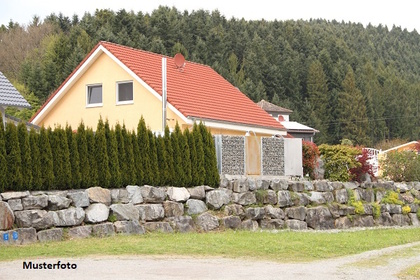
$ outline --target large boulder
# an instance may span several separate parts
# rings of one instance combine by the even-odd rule
[[[141,187],[140,188],[141,194],[145,203],[160,203],[164,201],[165,201],[166,196],[166,192],[164,188],[160,188],[146,185]]]
[[[19,211],[23,210],[22,200],[20,199],[11,199],[6,202],[9,204],[9,205],[12,211]]]
[[[130,202],[134,205],[138,204],[143,203],[144,200],[142,195],[141,190],[139,186],[132,185],[128,185],[125,190],[127,193],[127,198],[128,202]],[[120,196],[121,196],[121,192],[120,191]],[[122,190],[121,191],[125,191],[123,190]]]
[[[86,238],[91,236],[92,234],[92,227],[91,225],[88,225],[84,226],[72,227],[68,229],[68,235],[71,239],[82,238]]]
[[[200,199],[200,200],[204,199],[206,195],[205,188],[204,186],[195,186],[197,187],[189,188],[188,190],[191,199]]]
[[[395,225],[402,226],[409,226],[411,222],[411,221],[408,215],[400,214],[393,214],[392,216],[392,220],[393,220]]]
[[[165,217],[176,217],[184,215],[184,205],[181,203],[170,201],[167,201],[163,202]]]
[[[162,204],[147,204],[145,205],[136,205],[135,207],[138,209],[140,220],[145,221],[152,221],[161,220],[165,217],[164,212],[165,214]]]
[[[303,182],[293,181],[289,181],[288,184],[288,189],[289,191],[298,192],[303,192],[305,190],[305,186]]]
[[[223,206],[229,204],[231,201],[232,191],[231,191],[227,189],[216,189],[218,190],[214,190],[207,192],[206,197],[206,201],[208,206],[212,209],[219,209]]]
[[[303,221],[299,220],[287,220],[286,223],[286,227],[292,230],[307,230],[307,223]]]
[[[280,229],[284,228],[284,220],[280,219],[264,219],[260,221],[260,225],[261,229],[272,230],[276,229]]]
[[[329,192],[333,191],[333,188],[327,181],[323,180],[318,180],[320,181],[316,181],[313,183],[314,187],[315,190],[321,192]]]
[[[334,227],[334,220],[328,208],[323,206],[319,206],[317,207],[309,208],[307,209],[306,220],[308,227],[319,230],[320,228],[321,230],[328,229],[333,229]]]
[[[335,220],[335,228],[340,229],[347,229],[352,227],[352,223],[348,217],[346,215],[345,217],[341,217]]]
[[[272,205],[267,205],[266,207],[265,205],[265,210],[266,216],[272,219],[283,219],[285,218],[285,214],[283,210],[280,208],[273,207]]]
[[[200,214],[207,211],[208,209],[206,205],[203,201],[195,199],[189,199],[186,203],[187,211],[188,215],[191,215]]]
[[[92,226],[92,235],[98,237],[102,237],[111,236],[115,235],[115,231],[113,223],[109,222],[106,223],[98,224]]]
[[[139,219],[139,211],[133,204],[129,203],[127,204],[112,204],[110,207],[110,215],[114,215],[117,221],[126,221],[133,220],[138,221]]]
[[[94,203],[89,206],[85,211],[85,222],[90,223],[99,223],[107,220],[109,216],[109,207],[102,203]]]
[[[7,192],[1,193],[1,197],[2,197],[4,201],[7,201],[11,199],[18,199],[29,196],[30,195],[29,191],[25,191],[21,192]]]
[[[326,198],[325,200],[324,193],[322,192],[313,191],[311,192],[310,192],[308,197],[311,203],[316,204],[325,204],[326,202]]]
[[[86,190],[89,198],[90,203],[100,203],[108,206],[111,205],[111,195],[110,190],[99,187],[91,187]]]
[[[54,226],[57,219],[57,214],[54,212],[48,212],[44,210],[36,209],[32,210],[16,211],[15,214],[15,219],[17,226],[23,228],[27,228],[32,227],[38,230],[50,228]]]
[[[145,229],[144,226],[140,225],[138,221],[136,220],[131,220],[129,221],[117,221],[114,223],[115,231],[116,233],[125,234],[143,234],[145,233]]]
[[[43,230],[38,232],[37,235],[39,242],[61,241],[63,237],[63,229],[61,228],[55,228],[53,229]]]
[[[240,217],[236,216],[226,216],[228,217],[223,217],[220,221],[221,225],[225,228],[232,229],[237,229],[240,227],[241,223],[241,221]]]
[[[236,204],[232,204],[230,205],[226,205],[224,209],[224,211],[225,215],[229,216],[233,215],[234,216],[238,216],[242,219],[244,219],[246,216],[246,214],[244,210],[244,207],[240,205]]]
[[[277,195],[275,191],[271,190],[258,190],[255,194],[257,202],[259,203],[266,204],[276,205],[278,201]]]
[[[49,195],[48,198],[48,209],[53,211],[58,210],[65,209],[69,207],[71,202],[71,200],[65,197],[56,195]]]
[[[169,221],[172,227],[173,228],[178,232],[185,233],[194,231],[194,223],[192,217],[188,216],[176,216],[178,217],[173,217],[169,219]]]
[[[411,221],[411,224],[416,227],[419,227],[420,226],[420,222],[418,216],[417,218],[417,214],[413,213],[409,213],[408,215]]]
[[[306,217],[306,208],[302,206],[298,206],[300,207],[296,207],[288,208],[286,210],[286,214],[288,218],[298,220],[304,221]]]
[[[244,206],[251,205],[256,203],[256,197],[254,193],[252,192],[243,192],[241,193],[234,193],[232,194],[232,198],[233,202]]]
[[[185,187],[169,187],[167,190],[167,192],[168,196],[171,201],[179,202],[183,202],[187,201],[190,197],[190,193],[188,191]]]
[[[278,190],[278,205],[281,207],[293,206],[293,202],[289,191],[284,190],[280,190],[279,192]]]
[[[356,227],[373,227],[374,225],[374,220],[372,216],[356,216],[353,220],[353,226]]]
[[[57,217],[55,224],[57,226],[74,226],[79,225],[84,221],[85,217],[85,212],[82,208],[78,207],[79,208],[70,207],[72,208],[56,211]]]
[[[253,208],[247,208],[246,210],[246,214],[247,218],[254,220],[259,220],[263,219],[266,213],[264,207],[257,207]]]
[[[14,213],[13,212],[8,203],[1,201],[0,202],[0,230],[6,230],[11,229],[14,223],[15,219]]]
[[[248,185],[247,180],[244,176],[243,178],[238,178],[238,179],[234,181],[233,186],[233,192],[242,193],[240,192],[245,192],[249,191],[249,183]]]
[[[89,206],[90,205],[89,198],[87,191],[70,191],[67,195],[68,198],[72,200],[71,205],[75,207],[80,207],[84,208]]]
[[[240,229],[252,231],[256,231],[257,230],[259,226],[257,221],[248,219],[248,220],[243,221],[241,224]]]
[[[127,189],[110,189],[111,197],[111,202],[112,204],[123,203],[125,204],[130,202],[128,197],[129,195]]]
[[[0,244],[4,243],[14,245],[20,245],[32,243],[37,242],[37,236],[35,228],[18,228],[14,230],[10,230],[6,232],[0,232]],[[3,238],[3,234],[7,234],[9,238],[6,242]]]
[[[42,209],[47,207],[48,205],[48,197],[47,195],[43,195],[35,196],[30,195],[30,196],[25,197],[22,199],[22,203],[24,210]]]
[[[145,227],[147,231],[152,232],[171,233],[173,233],[173,229],[168,222],[148,222],[144,224],[144,228]]]
[[[348,201],[348,194],[346,189],[338,189],[334,191],[334,194],[336,202],[343,204],[346,204]]]
[[[288,189],[288,181],[284,179],[275,178],[271,180],[270,185],[269,187],[273,190],[275,191],[286,190]]]
[[[394,224],[394,222],[391,216],[388,212],[383,212],[385,213],[381,213],[381,214],[376,221],[377,224],[381,226],[393,226]]]
[[[217,218],[217,217],[214,216],[207,212],[202,214],[197,217],[196,224],[201,230],[206,231],[210,231],[218,228],[219,226],[219,222]]]

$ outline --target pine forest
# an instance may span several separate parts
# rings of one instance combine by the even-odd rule
[[[44,19],[35,17],[27,24],[12,22],[0,28],[0,69],[31,104],[34,109],[18,111],[10,109],[6,112],[27,121],[53,91],[57,88],[95,45],[102,40],[171,56],[179,52],[183,53],[187,60],[209,65],[255,102],[264,99],[280,106],[293,110],[291,119],[315,128],[320,131],[315,138],[317,144],[335,144],[346,138],[359,145],[373,146],[379,142],[393,139],[420,140],[420,34],[415,30],[410,32],[397,26],[365,26],[359,23],[328,21],[320,19],[291,21],[251,21],[235,18],[226,18],[217,10],[212,12],[201,10],[189,12],[161,6],[150,14],[139,11],[126,11],[98,10],[93,14],[85,13],[83,17],[52,14]],[[165,144],[162,137],[155,145]],[[151,137],[146,134],[137,137]]]

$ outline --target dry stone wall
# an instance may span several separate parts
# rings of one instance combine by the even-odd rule
[[[205,186],[186,188],[142,186],[129,186],[119,189],[105,189],[96,187],[85,190],[17,192],[0,193],[0,244],[20,244],[59,240],[66,238],[83,238],[91,236],[106,236],[118,234],[143,234],[156,231],[169,233],[176,232],[207,231],[228,229],[239,230],[268,230],[288,228],[294,230],[312,230],[344,229],[354,227],[395,226],[419,226],[420,182],[404,183],[385,182],[371,183],[348,183],[321,181],[293,181],[277,177],[250,178],[237,176],[222,176],[219,188],[215,189]]]

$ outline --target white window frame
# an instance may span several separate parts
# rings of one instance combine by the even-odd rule
[[[133,104],[134,102],[134,84],[132,80],[127,80],[129,81],[120,81],[116,83],[116,104],[118,105],[122,105]],[[131,100],[123,101],[119,101],[119,85],[122,84],[127,84],[130,83],[132,84],[133,91],[132,94],[133,99]]]
[[[93,107],[99,107],[103,106],[103,85],[100,83],[96,84],[90,84],[86,85],[86,107],[90,108]],[[89,88],[92,87],[98,87],[99,85],[102,89],[102,102],[100,103],[89,103]]]

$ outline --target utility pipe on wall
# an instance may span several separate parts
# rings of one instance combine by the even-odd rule
[[[167,60],[164,56],[162,59],[162,134],[163,136],[166,126],[166,113],[167,93]]]

